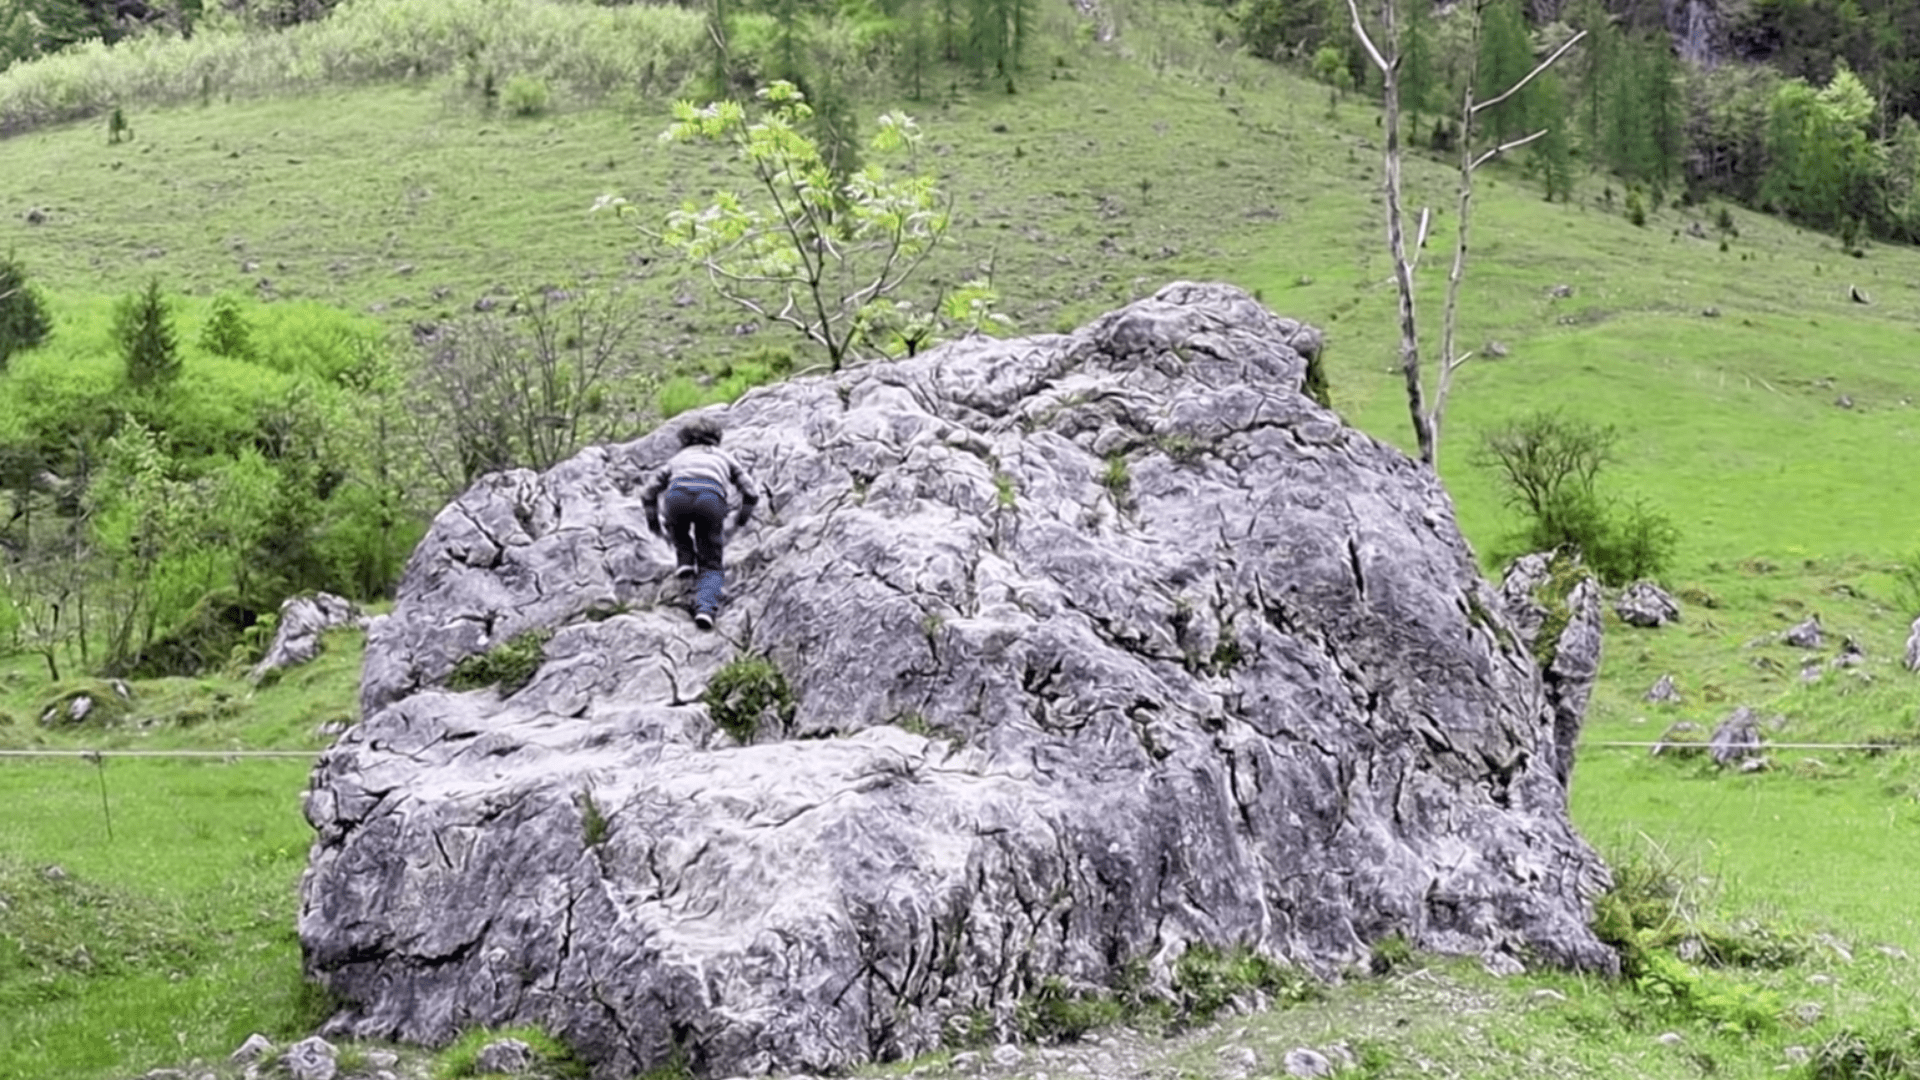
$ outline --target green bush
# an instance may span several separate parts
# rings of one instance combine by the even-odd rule
[[[1309,975],[1240,946],[1223,950],[1203,945],[1190,948],[1175,965],[1174,984],[1181,1013],[1194,1023],[1206,1023],[1235,1000],[1258,992],[1277,1004],[1298,1004],[1324,997],[1324,988]]]
[[[1090,1031],[1114,1025],[1126,1019],[1128,1010],[1125,1004],[1110,994],[1070,989],[1064,980],[1056,976],[1044,979],[1036,992],[1022,999],[1016,1006],[1015,1021],[1021,1037],[1026,1040],[1048,1042],[1076,1041]]]
[[[716,672],[702,696],[712,722],[741,744],[751,743],[759,730],[770,720],[783,729],[793,720],[796,703],[782,672],[768,657],[750,655],[737,658]]]
[[[539,115],[548,109],[551,95],[547,85],[543,80],[529,75],[516,74],[507,81],[503,94],[503,102],[510,114],[523,117],[531,117]]]
[[[1565,551],[1577,554],[1604,583],[1615,586],[1664,575],[1671,563],[1680,535],[1670,519],[1638,499],[1622,503],[1609,499],[1598,491],[1597,478],[1611,459],[1618,436],[1616,430],[1552,410],[1536,412],[1512,421],[1486,435],[1474,463],[1495,471],[1508,505],[1526,516],[1525,528],[1509,540],[1505,556],[1535,551]]]
[[[454,666],[447,680],[448,689],[462,692],[497,686],[502,696],[510,696],[527,685],[544,661],[544,646],[553,633],[546,629],[530,629],[507,639],[486,652],[465,657]]]
[[[145,645],[132,660],[128,675],[138,678],[193,675],[222,668],[229,662],[247,630],[259,618],[259,612],[239,597],[238,591],[230,587],[205,594],[175,623],[157,638]]]

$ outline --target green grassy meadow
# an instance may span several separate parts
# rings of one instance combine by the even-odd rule
[[[1698,884],[1713,919],[1758,919],[1815,943],[1794,964],[1730,974],[1778,998],[1780,1019],[1747,1031],[1624,984],[1542,973],[1501,981],[1460,963],[1436,962],[1336,989],[1325,1002],[1248,1018],[1168,1048],[1168,1075],[1202,1074],[1222,1040],[1345,1040],[1379,1050],[1371,1076],[1664,1076],[1812,1074],[1788,1053],[1850,1031],[1911,1030],[1920,981],[1920,783],[1915,752],[1778,751],[1767,773],[1723,775],[1702,762],[1598,744],[1655,740],[1676,719],[1709,727],[1741,704],[1779,721],[1775,741],[1920,743],[1920,680],[1896,662],[1913,612],[1898,605],[1891,572],[1919,543],[1920,251],[1875,246],[1855,260],[1830,239],[1739,209],[1723,252],[1712,206],[1659,208],[1640,229],[1610,208],[1604,177],[1584,177],[1572,203],[1548,203],[1513,164],[1482,171],[1460,324],[1462,348],[1500,341],[1510,354],[1462,368],[1442,439],[1442,468],[1464,530],[1489,565],[1517,523],[1474,454],[1480,435],[1516,415],[1555,406],[1619,429],[1618,458],[1601,485],[1670,513],[1683,533],[1670,585],[1696,596],[1679,625],[1647,632],[1612,621],[1571,796],[1576,822],[1612,856],[1669,858]],[[286,96],[130,109],[138,138],[110,147],[96,119],[0,139],[0,235],[76,326],[157,274],[170,291],[330,304],[402,336],[413,323],[454,319],[480,297],[575,280],[622,281],[641,298],[662,377],[706,369],[779,336],[731,332],[743,319],[592,201],[613,192],[656,212],[728,181],[722,158],[660,143],[668,100],[568,101],[538,118],[486,114],[454,75]],[[1148,4],[1117,7],[1120,37],[1103,45],[1057,14],[1018,93],[945,85],[922,101],[866,101],[864,113],[899,104],[918,118],[957,212],[953,242],[927,266],[927,285],[962,281],[987,267],[1021,331],[1063,330],[1176,278],[1223,278],[1327,332],[1335,407],[1374,436],[1410,446],[1380,205],[1376,113],[1275,67],[1212,49],[1193,20]],[[74,758],[0,760],[0,1077],[121,1077],[196,1058],[217,1063],[254,1029],[279,1038],[310,1029],[323,1006],[299,986],[293,895],[309,835],[299,810],[306,761],[106,759],[103,768]],[[342,634],[321,662],[258,692],[232,677],[144,682],[113,726],[48,729],[37,718],[56,693],[32,658],[0,659],[0,749],[317,749],[321,724],[352,718],[359,646]],[[1421,316],[1436,340],[1455,213],[1452,162],[1412,158],[1408,201],[1437,211],[1422,271]],[[1814,611],[1828,628],[1827,660],[1849,634],[1867,651],[1863,666],[1801,680],[1803,655],[1774,637]],[[1640,695],[1670,672],[1685,700],[1649,706]]]

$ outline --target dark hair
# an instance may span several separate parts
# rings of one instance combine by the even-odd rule
[[[701,417],[689,421],[679,429],[679,440],[683,447],[699,445],[718,446],[722,440],[722,427],[718,421],[707,417]]]

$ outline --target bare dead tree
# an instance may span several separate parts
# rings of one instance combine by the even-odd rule
[[[518,300],[508,310],[488,312],[417,335],[425,356],[414,382],[416,431],[427,465],[444,488],[456,492],[484,473],[511,467],[549,468],[589,443],[612,437],[630,417],[621,387],[636,368],[641,335],[640,310],[621,291],[540,291]]]
[[[1413,428],[1423,464],[1435,468],[1444,413],[1454,374],[1474,353],[1456,351],[1458,297],[1463,280],[1469,243],[1473,172],[1491,160],[1546,135],[1547,128],[1476,153],[1473,138],[1475,118],[1483,111],[1507,101],[1555,63],[1586,35],[1578,32],[1506,90],[1487,100],[1476,102],[1472,77],[1468,78],[1460,113],[1458,201],[1458,227],[1443,316],[1439,370],[1431,407],[1427,404],[1413,281],[1431,218],[1429,209],[1422,208],[1414,248],[1408,252],[1402,190],[1398,71],[1401,58],[1394,0],[1381,0],[1381,24],[1386,48],[1384,53],[1364,25],[1358,0],[1347,0],[1354,32],[1382,77],[1385,138],[1384,184],[1387,204],[1388,243],[1399,302],[1402,366]],[[1489,0],[1474,0],[1469,10],[1473,22],[1468,64],[1470,73],[1478,64],[1482,10]]]

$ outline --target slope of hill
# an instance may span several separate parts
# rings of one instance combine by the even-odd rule
[[[1690,598],[1684,621],[1659,632],[1614,625],[1573,789],[1577,820],[1618,858],[1653,846],[1722,882],[1718,912],[1770,913],[1769,931],[1801,943],[1782,967],[1708,970],[1692,988],[1577,983],[1552,974],[1497,984],[1470,971],[1435,968],[1404,986],[1352,986],[1324,1004],[1235,1023],[1154,1067],[1208,1072],[1218,1049],[1252,1037],[1378,1044],[1377,1075],[1752,1075],[1854,1031],[1886,1041],[1912,1037],[1896,1004],[1920,990],[1908,953],[1920,954],[1912,914],[1917,778],[1910,752],[1879,756],[1813,749],[1774,754],[1775,770],[1742,776],[1599,744],[1654,739],[1673,718],[1711,724],[1740,704],[1785,717],[1776,740],[1920,743],[1916,679],[1893,662],[1912,615],[1892,572],[1920,544],[1920,480],[1911,468],[1920,368],[1914,366],[1920,252],[1869,246],[1864,257],[1768,218],[1737,210],[1723,251],[1714,207],[1657,209],[1643,229],[1614,211],[1607,180],[1583,177],[1572,203],[1546,203],[1516,168],[1482,174],[1462,318],[1466,344],[1500,341],[1508,354],[1463,369],[1441,454],[1463,527],[1485,558],[1514,526],[1488,473],[1473,464],[1479,437],[1514,415],[1555,406],[1615,426],[1623,437],[1607,484],[1646,498],[1683,530],[1671,583]],[[59,298],[129,293],[157,274],[167,287],[317,299],[380,317],[400,333],[413,323],[458,319],[481,295],[586,276],[629,279],[643,293],[663,369],[702,367],[772,335],[732,333],[743,317],[588,208],[613,190],[659,208],[723,181],[719,159],[658,145],[666,103],[487,116],[453,79],[133,113],[138,139],[109,147],[97,123],[46,129],[0,142],[0,236]],[[965,88],[916,104],[941,173],[957,199],[956,241],[928,268],[928,280],[957,281],[988,265],[1023,330],[1059,329],[1176,277],[1221,278],[1257,291],[1281,313],[1326,328],[1336,407],[1380,437],[1409,444],[1377,184],[1375,113],[1361,102],[1196,42],[1178,16],[1128,11],[1118,40],[1100,45],[1057,25],[1018,95]],[[29,883],[55,863],[101,890],[79,898],[114,913],[100,940],[147,943],[90,970],[73,958],[81,942],[54,933],[9,952],[0,940],[0,1076],[119,1076],[237,1046],[249,1025],[289,1034],[311,1018],[294,987],[289,936],[300,767],[229,765],[210,791],[143,781],[142,765],[106,768],[120,840],[93,833],[92,769],[0,764],[7,803],[36,809],[0,822],[0,891],[17,903],[0,939],[21,942]],[[213,746],[306,744],[313,724],[351,706],[350,671],[250,697],[237,684],[166,688],[207,710],[222,693],[235,703],[213,726],[180,716],[141,730],[45,732],[33,722],[50,695],[27,660],[7,661],[4,744]],[[1421,303],[1436,319],[1453,207],[1449,162],[1410,163],[1411,201],[1435,208]],[[1801,681],[1801,653],[1775,642],[1786,624],[1817,610],[1833,635],[1861,640],[1866,666]],[[1685,700],[1649,707],[1639,696],[1661,674],[1674,673]],[[1733,984],[1762,995],[1750,1026],[1722,1009]],[[1473,1004],[1478,1037],[1436,1022],[1451,1000]],[[1728,925],[1711,903],[1698,925]]]

